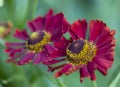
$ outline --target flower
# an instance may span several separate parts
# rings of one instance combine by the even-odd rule
[[[63,13],[60,13],[53,15],[53,11],[54,10],[50,9],[47,14],[43,17],[38,17],[34,20],[32,21],[28,21],[28,25],[31,31],[31,34],[29,35],[26,30],[19,31],[21,30],[17,29],[16,30],[15,34],[14,32],[14,37],[22,40],[22,42],[7,42],[5,43],[6,47],[5,52],[8,53],[10,58],[6,60],[8,61],[6,62],[16,63],[14,64],[22,65],[26,64],[30,62],[33,62],[35,64],[43,63],[45,61],[52,60],[52,58],[49,58],[49,56],[55,48],[52,46],[52,42],[55,42],[60,40],[62,35],[68,31],[69,25],[64,17]]]
[[[116,30],[110,30],[110,29],[106,24],[99,20],[91,20],[89,24],[89,29],[87,30],[87,23],[85,19],[81,20],[78,20],[76,21],[72,24],[70,29],[69,32],[71,36],[72,37],[68,40],[64,37],[62,37],[62,40],[53,44],[58,49],[50,56],[54,57],[54,60],[45,63],[48,65],[48,71],[50,71],[59,70],[55,73],[55,77],[59,77],[64,74],[67,75],[76,71],[79,70],[80,76],[80,81],[82,82],[85,77],[87,77],[91,79],[92,80],[96,80],[96,77],[94,72],[96,69],[100,71],[103,75],[106,75],[109,68],[111,67],[114,60],[114,55],[115,43],[116,41],[114,37],[115,31]],[[52,65],[57,63],[61,63],[58,65],[59,64],[52,66]],[[89,35],[88,32],[86,31],[89,31]]]
[[[10,34],[12,27],[13,27],[12,22],[9,21],[4,23],[2,22],[0,22],[0,38],[4,38],[9,34]]]

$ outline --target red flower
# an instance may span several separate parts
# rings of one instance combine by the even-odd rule
[[[97,69],[98,70],[104,75],[108,74],[107,73],[107,71],[111,66],[113,62],[114,58],[115,40],[114,36],[115,32],[115,30],[110,30],[108,26],[106,26],[106,24],[101,21],[97,20],[91,20],[89,24],[89,28],[87,31],[87,25],[86,20],[77,20],[72,24],[70,29],[69,32],[71,36],[71,37],[70,41],[63,37],[61,41],[60,42],[56,42],[54,45],[58,50],[54,52],[53,51],[52,57],[54,57],[54,60],[45,63],[48,65],[49,65],[49,71],[53,71],[59,69],[55,74],[55,77],[59,77],[63,74],[67,75],[78,70],[79,70],[80,76],[80,81],[82,82],[85,77],[89,77],[91,80],[95,80],[96,78],[94,71]],[[50,65],[63,61],[64,62],[60,65],[54,66],[54,67]],[[87,32],[88,30],[89,32],[89,33]]]
[[[7,61],[8,62],[17,63],[15,64],[22,65],[32,61],[36,64],[40,63],[44,63],[42,62],[52,60],[49,56],[55,48],[51,45],[51,42],[55,42],[60,40],[63,34],[66,33],[69,27],[69,25],[64,17],[65,16],[61,13],[59,13],[55,15],[53,15],[53,10],[49,10],[49,12],[43,17],[37,17],[36,19],[31,22],[29,20],[28,25],[32,33],[29,35],[26,30],[23,30],[21,31],[17,29],[14,35],[14,37],[22,40],[24,42],[11,42],[13,43],[7,42],[5,43],[6,47],[5,53],[6,52],[8,53],[10,57]]]

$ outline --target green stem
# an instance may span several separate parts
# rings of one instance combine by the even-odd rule
[[[61,79],[62,78],[57,78],[57,81],[60,87],[66,87],[66,86]]]
[[[120,71],[114,80],[113,80],[109,86],[110,87],[117,87],[118,82],[119,84],[120,76]]]
[[[5,46],[4,43],[6,42],[4,40],[0,38],[0,43],[4,46]]]
[[[98,87],[96,81],[93,81],[93,83],[94,87]]]
[[[61,78],[59,78],[53,79],[48,73],[43,70],[38,66],[36,66],[37,70],[39,70],[42,75],[46,76],[49,80],[55,84],[58,84],[59,86],[60,87],[66,87],[66,86],[63,82]]]
[[[38,0],[34,0],[33,10],[32,14],[32,18],[34,18],[34,15],[38,4]]]

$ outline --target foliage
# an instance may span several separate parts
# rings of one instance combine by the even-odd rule
[[[3,46],[4,41],[13,41],[12,33],[4,39],[5,40],[0,39],[0,87],[91,87],[95,86],[102,87],[120,87],[120,82],[119,84],[120,78],[120,52],[119,48],[120,48],[120,21],[120,10],[119,12],[120,1],[118,0],[68,0],[20,0],[4,0],[4,4],[0,9],[0,21],[1,21],[5,22],[11,20],[14,26],[12,30],[13,33],[15,28],[23,29],[24,28],[29,29],[26,25],[27,20],[31,20],[36,17],[40,15],[43,15],[51,8],[55,10],[55,12],[63,12],[68,20],[72,23],[74,20],[86,18],[87,20],[88,21],[92,19],[98,19],[102,20],[112,29],[116,29],[116,34],[117,44],[115,52],[115,60],[113,66],[109,71],[107,76],[105,76],[101,75],[98,71],[96,71],[97,77],[96,83],[94,85],[93,82],[86,78],[84,82],[82,83],[79,82],[79,72],[76,72],[68,76],[63,76],[60,78],[56,78],[51,74],[45,71],[47,70],[45,66],[41,65],[33,65],[29,64],[24,66],[18,66],[11,64],[9,64],[5,63],[5,59],[6,60],[8,56],[4,53],[3,52],[4,48],[4,44]]]

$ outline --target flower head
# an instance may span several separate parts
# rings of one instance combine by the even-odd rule
[[[13,26],[11,22],[10,21],[3,23],[4,22],[0,22],[0,38],[4,38],[10,33]]]
[[[96,78],[94,71],[97,69],[103,74],[106,75],[107,73],[107,71],[111,66],[113,62],[114,58],[115,40],[114,36],[115,32],[115,30],[110,30],[108,26],[106,24],[99,20],[91,20],[89,24],[89,28],[87,31],[87,23],[86,20],[77,20],[72,24],[70,29],[69,32],[71,36],[71,38],[72,39],[68,40],[64,37],[62,37],[62,40],[54,44],[57,49],[54,53],[53,51],[52,57],[54,57],[54,60],[45,63],[49,65],[49,71],[53,71],[59,69],[55,74],[56,77],[59,77],[64,74],[67,75],[78,70],[79,70],[80,76],[80,81],[82,82],[85,77],[89,77],[91,80],[95,80]],[[59,65],[55,66],[50,66],[53,64],[61,62],[63,61],[63,63]],[[87,36],[87,32],[88,30],[89,31],[89,35]],[[85,38],[88,37],[88,39]]]
[[[23,30],[21,31],[17,29],[15,33],[14,32],[14,37],[22,40],[22,42],[7,42],[5,43],[6,47],[5,53],[6,52],[8,53],[10,57],[7,61],[8,62],[10,62],[15,63],[19,65],[23,65],[29,62],[32,62],[36,64],[45,62],[46,61],[52,60],[52,58],[49,58],[49,56],[55,48],[52,46],[52,42],[54,42],[59,41],[64,33],[66,33],[69,27],[69,25],[64,17],[65,16],[61,13],[60,13],[53,15],[53,11],[51,10],[49,10],[47,14],[43,17],[38,17],[34,20],[32,21],[28,21],[28,25],[31,31],[31,34],[28,34],[26,30]]]

